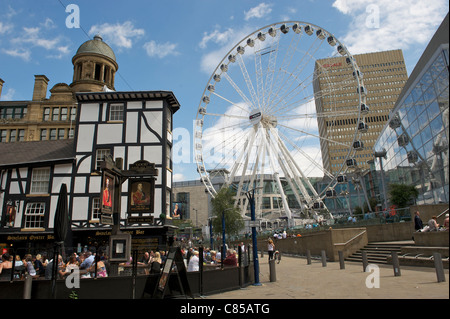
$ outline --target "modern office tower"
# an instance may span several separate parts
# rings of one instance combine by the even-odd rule
[[[321,146],[323,167],[334,175],[339,172],[349,149],[345,144],[350,146],[355,136],[355,132],[358,125],[358,111],[361,107],[354,78],[353,69],[344,56],[320,60],[316,61],[316,72],[317,76],[314,82],[315,93],[329,88],[331,93],[328,95],[316,96],[316,108],[318,116],[318,123]],[[365,103],[369,111],[365,117],[365,122],[362,128],[365,132],[360,140],[364,146],[355,156],[356,163],[360,169],[364,170],[370,167],[367,162],[373,158],[373,146],[386,122],[408,77],[404,61],[402,50],[392,50],[372,53],[361,54],[353,56],[360,72],[359,76],[363,81],[365,89]]]

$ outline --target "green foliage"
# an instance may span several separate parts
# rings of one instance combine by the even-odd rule
[[[376,210],[377,202],[376,198],[371,197],[370,199],[369,197],[369,203],[372,211],[375,211]],[[368,212],[369,210],[369,208],[366,201],[364,204],[364,212]]]
[[[78,299],[78,295],[76,291],[72,290],[69,296],[70,299]]]
[[[234,208],[234,200],[233,198],[235,195],[234,191],[230,188],[224,188],[221,189],[211,201],[212,207],[212,212],[214,217],[212,221],[213,232],[222,234],[222,214],[225,213],[225,231],[228,236],[232,235],[236,235],[244,226],[244,222],[240,212],[239,208]]]
[[[399,184],[389,184],[389,190],[390,202],[395,205],[399,208],[403,208],[407,207],[411,204],[413,200],[417,198],[419,193],[417,189],[413,185]]]

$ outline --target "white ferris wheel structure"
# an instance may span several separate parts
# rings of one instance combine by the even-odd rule
[[[208,192],[214,197],[218,191],[213,185],[211,173],[225,168],[229,173],[223,188],[233,184],[237,190],[236,202],[244,216],[249,205],[241,194],[251,189],[256,189],[255,206],[261,211],[264,181],[269,175],[282,202],[282,210],[288,220],[292,220],[294,207],[301,211],[324,209],[328,211],[323,199],[336,194],[334,189],[337,184],[347,180],[345,175],[356,166],[355,155],[362,147],[361,136],[368,129],[364,119],[367,113],[366,92],[362,75],[355,60],[344,45],[333,34],[314,24],[297,21],[291,21],[272,24],[259,29],[245,37],[226,54],[212,73],[203,91],[194,126],[194,154],[198,172]],[[352,138],[346,141],[319,133],[319,122],[332,127],[334,120],[343,116],[357,118],[357,123],[345,134],[351,134]],[[341,166],[333,172],[323,167],[321,144],[326,143],[342,146]],[[331,58],[342,59],[351,72],[338,82],[332,79],[337,76],[325,62]],[[342,89],[349,89],[353,94],[354,108],[341,110],[337,100]],[[313,187],[310,177],[326,177],[329,182],[321,191]],[[328,102],[326,106],[322,105],[325,98]]]

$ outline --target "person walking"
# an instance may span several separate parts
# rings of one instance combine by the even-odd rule
[[[273,259],[274,252],[275,248],[275,246],[272,239],[269,239],[268,242],[268,248],[269,262],[272,258]]]

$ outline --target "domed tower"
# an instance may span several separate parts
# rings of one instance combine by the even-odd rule
[[[113,51],[103,40],[100,35],[96,35],[92,40],[87,41],[80,46],[72,60],[74,67],[73,81],[70,86],[74,92],[98,92],[103,91],[105,86],[110,90],[115,90],[114,85],[114,81],[115,73],[118,69],[118,65]]]

